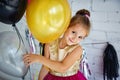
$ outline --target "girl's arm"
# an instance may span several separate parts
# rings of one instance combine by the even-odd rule
[[[39,55],[30,54],[26,54],[24,57],[25,64],[28,66],[33,63],[36,62],[42,63],[44,65],[56,71],[61,72],[66,72],[66,70],[74,64],[76,60],[80,59],[80,58],[82,54],[82,48],[79,46],[76,48],[64,58],[65,59],[61,61],[57,61],[51,60],[43,56]]]
[[[47,69],[44,65],[42,65],[39,75],[38,80],[43,80],[45,76],[46,76],[49,71],[48,67]]]
[[[39,75],[38,80],[43,80],[45,76],[46,76],[49,71],[49,69],[43,65],[42,65]],[[47,44],[45,44],[44,49],[44,57],[49,58],[49,45]]]

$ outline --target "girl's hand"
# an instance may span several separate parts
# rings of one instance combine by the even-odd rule
[[[40,57],[39,56],[41,55],[33,54],[25,54],[24,56],[23,54],[23,59],[26,66],[26,67],[30,66],[30,64],[37,62],[39,62]]]

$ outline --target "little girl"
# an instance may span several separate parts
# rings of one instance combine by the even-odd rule
[[[26,65],[27,66],[28,66],[33,63],[38,62],[42,64],[44,64],[43,65],[39,74],[39,80],[86,80],[86,79],[83,75],[79,70],[79,67],[80,61],[82,57],[83,50],[79,43],[86,37],[88,36],[90,29],[90,22],[89,20],[90,14],[88,10],[82,9],[77,12],[75,16],[73,16],[67,29],[62,37],[50,43],[46,43],[45,45],[44,56],[39,55],[35,54],[28,54],[24,55],[24,61]]]

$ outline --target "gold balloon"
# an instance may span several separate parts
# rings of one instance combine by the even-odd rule
[[[52,41],[58,38],[64,33],[68,26],[70,21],[71,16],[71,12],[69,4],[67,0],[31,0],[29,4],[28,5],[26,12],[26,17],[28,26],[31,32],[35,38],[39,41],[43,43],[47,43]]]

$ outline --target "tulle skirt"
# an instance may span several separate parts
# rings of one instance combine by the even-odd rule
[[[63,77],[59,76],[56,76],[49,73],[45,76],[44,80],[87,80],[84,76],[79,70],[77,73],[77,74],[70,76]]]

